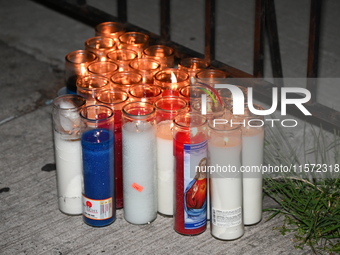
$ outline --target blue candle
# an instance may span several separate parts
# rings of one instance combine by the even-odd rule
[[[82,136],[81,141],[82,145],[83,161],[84,184],[83,201],[83,221],[89,225],[99,227],[111,224],[115,219],[114,179],[114,173],[113,150],[114,140],[112,131],[107,129],[97,128],[85,132]]]

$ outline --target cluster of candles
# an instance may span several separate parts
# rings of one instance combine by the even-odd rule
[[[53,100],[53,117],[59,210],[70,215],[83,215],[84,222],[92,226],[106,226],[114,222],[116,209],[123,208],[125,221],[134,224],[147,224],[155,220],[158,214],[173,217],[175,231],[184,235],[196,235],[206,230],[207,220],[211,221],[211,232],[214,237],[224,240],[231,240],[241,237],[244,232],[244,226],[258,223],[262,216],[262,173],[249,175],[239,172],[240,166],[262,165],[264,132],[263,126],[247,125],[246,119],[259,118],[246,110],[243,116],[232,114],[232,97],[229,90],[213,88],[217,81],[228,76],[223,70],[210,68],[205,59],[193,58],[182,59],[175,65],[175,50],[165,45],[149,45],[149,35],[137,32],[126,32],[122,24],[114,22],[105,22],[96,26],[96,35],[85,42],[85,49],[72,52],[66,55],[65,76],[67,92]],[[216,119],[234,120],[234,126],[228,121],[215,123]],[[246,95],[246,90],[240,87]]]

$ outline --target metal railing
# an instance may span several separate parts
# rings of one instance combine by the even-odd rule
[[[272,88],[274,84],[262,79],[263,75],[264,67],[263,61],[264,57],[264,34],[267,33],[269,44],[273,74],[273,78],[282,78],[282,69],[275,11],[274,0],[256,0],[255,11],[254,47],[253,70],[253,75],[216,60],[215,57],[215,0],[205,0],[205,40],[204,54],[199,53],[175,42],[171,41],[170,16],[170,0],[160,0],[160,30],[159,34],[155,34],[128,22],[127,0],[117,0],[117,17],[87,4],[86,0],[33,0],[54,10],[62,13],[93,27],[100,23],[108,21],[120,22],[125,24],[127,31],[136,31],[147,33],[150,37],[151,44],[165,44],[174,48],[177,53],[179,58],[190,57],[194,57],[205,58],[212,66],[227,72],[228,76],[232,78],[246,78],[247,84],[242,84],[249,87],[253,87],[255,98],[265,103],[272,104]],[[317,86],[316,79],[307,79],[307,88],[311,93],[311,101],[304,105],[313,116],[305,116],[294,106],[287,106],[288,113],[314,124],[323,126],[323,128],[332,131],[336,128],[340,128],[340,112],[321,104],[316,101]],[[321,15],[321,4],[322,0],[311,0],[310,15],[309,46],[308,53],[307,78],[317,78],[318,70],[319,35]],[[283,86],[282,79],[278,79],[278,83],[274,86]]]

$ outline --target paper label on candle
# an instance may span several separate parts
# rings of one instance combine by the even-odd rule
[[[194,178],[192,178],[192,173],[197,169],[202,169],[206,165],[207,155],[207,141],[203,141],[205,142],[194,144],[184,144],[184,192],[185,196],[184,203],[185,203],[184,208],[185,212],[184,215],[185,229],[196,229],[201,227],[205,225],[207,220],[207,183],[206,172],[202,171],[199,171],[194,174]],[[195,167],[199,165],[199,168]]]
[[[112,217],[113,216],[112,203],[112,197],[102,200],[94,200],[83,196],[83,209],[84,207],[83,214],[84,216],[90,219],[99,220],[104,220]]]
[[[231,210],[221,210],[214,208],[212,208],[212,214],[211,219],[212,223],[216,226],[223,227],[232,227],[240,225],[242,222],[242,209],[243,208],[239,207],[238,208]]]
[[[133,188],[139,192],[142,192],[144,188],[144,187],[136,183],[134,183],[132,184],[132,188]]]

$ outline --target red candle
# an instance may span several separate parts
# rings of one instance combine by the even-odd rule
[[[115,186],[116,208],[118,209],[123,208],[124,203],[123,198],[123,184],[122,161],[122,114],[121,109],[128,101],[128,93],[121,90],[117,89],[115,90],[106,90],[100,93],[96,96],[96,100],[100,103],[108,106],[114,110],[114,137],[115,141],[114,148],[114,164],[115,182]]]
[[[207,157],[207,148],[206,121],[205,117],[201,115],[192,113],[185,113],[176,116],[175,121],[174,149],[175,163],[175,183],[174,226],[175,231],[184,235],[195,235],[204,232],[206,228],[207,216],[207,184],[206,173],[203,172]],[[192,174],[193,169],[202,169]]]

